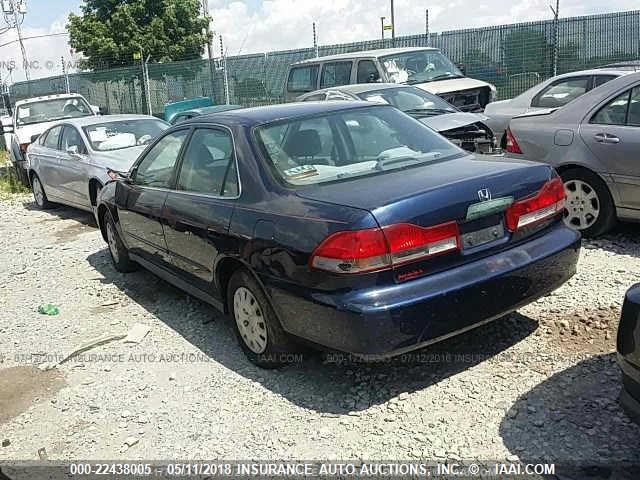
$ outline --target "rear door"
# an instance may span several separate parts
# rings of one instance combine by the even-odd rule
[[[122,230],[127,244],[132,253],[137,254],[161,266],[170,266],[161,218],[162,210],[169,190],[173,184],[176,166],[190,129],[184,128],[167,134],[157,141],[138,162],[134,168],[131,183],[117,182],[115,200]]]
[[[638,156],[640,149],[640,85],[616,95],[610,99],[593,114],[584,119],[580,127],[580,135],[591,151],[604,166],[618,187],[621,203],[624,208],[640,209],[640,163]]]
[[[239,185],[233,139],[230,131],[223,128],[197,127],[194,131],[182,158],[177,177],[175,190],[169,192],[164,206],[163,215],[166,223],[165,236],[173,267],[176,273],[190,283],[205,291],[210,292],[213,284],[213,266],[218,253],[233,247],[228,231],[236,199],[239,195]]]
[[[69,125],[65,125],[63,129],[58,157],[58,164],[60,179],[60,187],[63,192],[65,199],[71,203],[81,206],[86,207],[90,206],[88,187],[87,162],[87,149],[85,144],[76,127]]]
[[[47,195],[63,199],[64,197],[61,187],[62,180],[59,169],[59,145],[63,127],[57,126],[50,129],[41,148],[38,149],[38,175]]]
[[[351,78],[354,62],[352,61],[337,61],[335,62],[328,62],[323,64],[320,80],[320,87],[321,89],[351,84]]]

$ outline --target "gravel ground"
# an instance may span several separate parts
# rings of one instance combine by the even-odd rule
[[[342,363],[336,357],[317,355],[277,371],[263,371],[251,365],[241,353],[228,322],[209,307],[144,271],[123,275],[112,269],[106,246],[88,214],[66,208],[39,212],[27,196],[0,200],[0,441],[0,459],[38,459],[38,450],[45,448],[50,459],[147,459],[151,458],[302,459],[461,459],[611,462],[626,460],[640,462],[640,428],[629,421],[617,404],[620,378],[614,357],[615,333],[624,291],[640,277],[640,227],[626,226],[603,239],[584,244],[577,275],[559,290],[513,315],[391,363],[370,364]],[[35,366],[99,336],[123,334],[139,322],[151,329],[139,345],[116,341],[97,347],[51,371],[42,372]],[[37,307],[51,302],[61,309],[58,316],[40,315]]]

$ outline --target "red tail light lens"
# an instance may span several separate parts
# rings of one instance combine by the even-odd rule
[[[405,263],[421,258],[448,252],[459,249],[459,230],[456,221],[426,228],[406,223],[393,225],[382,229],[388,242],[393,265]]]
[[[522,152],[514,136],[510,129],[511,128],[507,128],[506,133],[506,151],[510,153],[521,154],[522,154]]]
[[[544,184],[538,193],[534,196],[517,202],[511,205],[506,212],[506,218],[507,226],[510,231],[516,231],[521,228],[549,218],[564,209],[565,192],[564,185],[560,177],[555,177]]]
[[[393,266],[457,250],[460,246],[458,225],[454,222],[427,228],[407,223],[391,225],[382,229],[373,229],[338,232],[328,237],[316,248],[311,258],[311,267],[336,273],[360,273],[391,268]]]
[[[22,153],[26,153],[28,146],[29,148],[30,143],[23,143],[22,145],[21,143],[19,147]]]

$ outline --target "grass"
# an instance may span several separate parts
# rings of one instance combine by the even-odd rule
[[[0,151],[0,193],[5,194],[21,194],[28,193],[29,189],[24,185],[20,181],[15,170],[8,160],[8,153],[5,151]]]

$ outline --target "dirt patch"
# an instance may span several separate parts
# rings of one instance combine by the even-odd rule
[[[555,317],[546,318],[541,321],[541,328],[551,343],[562,347],[565,352],[608,353],[615,350],[617,330],[621,311],[617,308],[600,307],[593,309],[584,309],[575,311],[569,314],[559,314]]]
[[[65,385],[65,381],[61,372],[57,370],[41,371],[31,366],[17,366],[0,370],[0,425],[26,411],[34,403],[45,398],[51,397]]]
[[[55,244],[62,244],[70,242],[75,240],[81,235],[88,232],[95,230],[95,227],[91,227],[87,225],[80,223],[74,223],[60,230],[55,231],[53,235],[56,239]]]

